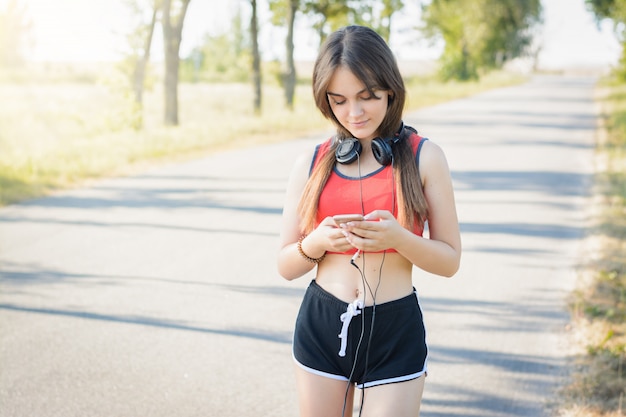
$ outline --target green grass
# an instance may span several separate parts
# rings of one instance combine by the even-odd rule
[[[252,87],[246,84],[181,84],[179,88],[179,109],[180,127],[166,127],[162,125],[162,91],[158,86],[145,94],[143,116],[144,128],[140,130],[133,129],[137,114],[129,97],[114,86],[121,84],[111,76],[104,82],[91,82],[88,74],[79,71],[80,77],[75,83],[67,81],[75,72],[65,68],[61,75],[56,71],[51,81],[38,72],[35,82],[24,76],[0,76],[0,201],[0,206],[47,194],[52,191],[78,185],[86,180],[106,176],[125,174],[145,166],[175,159],[191,158],[229,148],[287,140],[331,131],[332,127],[315,109],[309,84],[298,85],[293,112],[285,109],[282,89],[275,85],[263,86],[263,115],[255,115],[252,106]],[[414,77],[407,80],[408,98],[407,111],[502,86],[522,82],[524,78],[504,73],[494,73],[477,82],[469,83],[442,84],[429,77]]]
[[[581,286],[573,295],[571,307],[574,317],[574,334],[578,335],[580,353],[575,358],[576,368],[570,385],[563,391],[567,402],[561,415],[569,417],[613,417],[622,416],[626,407],[626,168],[626,85],[610,84],[603,85],[604,97],[600,102],[602,106],[604,127],[601,132],[597,150],[600,169],[597,173],[595,218],[596,226],[590,239],[595,250],[589,255]]]

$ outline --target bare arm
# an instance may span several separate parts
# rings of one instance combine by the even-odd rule
[[[308,179],[309,171],[313,153],[308,152],[297,159],[290,175],[285,196],[280,237],[280,247],[277,259],[277,265],[280,275],[289,281],[300,277],[314,268],[315,264],[306,260],[298,251],[297,242],[301,238],[300,219],[297,209],[303,190]],[[331,217],[327,217],[301,243],[302,249],[306,255],[312,258],[318,258],[324,255],[326,251],[344,252],[352,247],[347,241]]]
[[[457,272],[460,264],[461,250],[461,239],[451,178],[449,168],[444,154],[440,147],[431,142],[427,142],[428,146],[424,146],[420,160],[420,173],[424,186],[424,192],[429,208],[429,215],[428,222],[430,239],[421,238],[407,231],[397,244],[396,250],[417,266],[426,271],[440,275],[450,277]]]
[[[291,172],[287,186],[282,217],[282,223],[280,235],[280,248],[277,261],[278,271],[285,279],[291,280],[301,276],[312,270],[315,264],[308,262],[300,257],[296,247],[296,243],[301,236],[299,223],[300,219],[297,212],[297,207],[303,190],[308,177],[308,172],[312,156],[310,153],[301,156],[297,159]],[[310,251],[305,252],[310,256],[315,257],[322,256],[323,253],[314,252],[312,248],[305,247]],[[304,242],[302,242],[303,250],[305,250]]]

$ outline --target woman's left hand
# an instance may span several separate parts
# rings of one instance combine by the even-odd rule
[[[350,244],[364,252],[376,252],[394,248],[394,243],[403,228],[389,211],[383,210],[376,210],[364,216],[365,220],[361,221],[352,221],[342,225],[342,231]]]

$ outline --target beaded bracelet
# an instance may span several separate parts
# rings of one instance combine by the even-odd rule
[[[297,248],[300,255],[309,262],[317,264],[322,261],[325,257],[326,255],[326,251],[321,257],[317,258],[313,258],[309,256],[303,251],[302,246],[302,242],[306,236],[307,235],[303,235],[298,241],[297,244]]]

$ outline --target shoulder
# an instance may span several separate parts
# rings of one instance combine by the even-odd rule
[[[423,138],[423,140],[420,145],[421,145],[421,149],[420,158],[428,159],[428,158],[445,156],[441,147],[435,142],[427,138]]]
[[[423,142],[421,151],[419,155],[419,171],[423,181],[426,182],[430,178],[437,177],[442,175],[449,176],[449,168],[445,154],[442,148],[436,143],[430,140],[427,140]]]
[[[408,138],[408,141],[415,155],[418,156],[424,143],[428,142],[428,138],[420,136],[416,131],[413,131]]]
[[[309,157],[310,164],[309,171],[312,172],[313,168],[316,166],[323,156],[327,154],[331,149],[334,140],[333,136],[323,142],[316,145],[311,155],[310,153],[305,154]]]
[[[417,159],[418,164],[427,163],[433,159],[445,158],[443,151],[437,144],[428,138],[421,136],[414,130],[409,137],[408,140],[413,151]]]
[[[314,156],[316,160],[318,159],[329,151],[332,146],[334,139],[332,136],[331,138],[329,138],[323,142],[316,145],[315,149]]]
[[[313,162],[316,156],[317,152],[317,147],[313,149],[308,149],[298,155],[295,161],[294,168],[295,169],[306,172],[308,175],[308,172],[311,168],[313,166]]]
[[[315,146],[306,150],[297,156],[294,166],[294,170],[296,170],[304,175],[308,177],[310,173],[315,165],[323,155],[327,153],[330,148],[332,144],[332,137],[323,142],[319,143]]]

